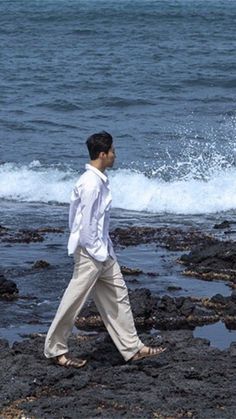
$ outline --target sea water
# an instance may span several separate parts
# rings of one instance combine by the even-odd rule
[[[0,2],[0,200],[0,224],[12,228],[34,228],[46,225],[63,227],[67,233],[68,204],[72,187],[87,161],[86,138],[92,133],[105,130],[113,134],[117,157],[115,166],[109,173],[113,196],[112,227],[128,225],[163,225],[196,227],[209,232],[215,223],[224,219],[236,222],[236,106],[235,102],[236,86],[235,38],[236,4],[235,0],[164,0],[57,0],[9,0]],[[63,264],[57,275],[57,282],[50,292],[50,299],[55,294],[57,303],[63,285],[67,280],[66,244],[67,234],[60,240],[56,238],[54,244],[29,245],[26,249],[16,245],[9,247],[2,244],[2,269],[23,268],[40,256],[50,261],[56,266]],[[47,298],[37,281],[21,280],[15,275],[21,293],[27,291],[37,296],[39,304]],[[144,259],[141,252],[132,263],[140,266],[146,263],[146,251]],[[25,302],[23,311],[16,303],[15,310],[27,314],[32,312]],[[9,319],[9,306],[4,306],[3,320]],[[53,316],[48,303],[47,322]],[[44,313],[37,311],[37,318],[44,319]],[[124,263],[130,258],[121,252]],[[13,325],[16,320],[12,314]]]

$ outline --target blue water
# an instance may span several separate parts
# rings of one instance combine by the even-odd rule
[[[84,141],[91,133],[104,129],[113,134],[117,151],[116,169],[120,168],[122,172],[114,172],[115,205],[130,210],[178,213],[213,213],[235,209],[236,110],[235,105],[236,82],[235,37],[236,1],[148,1],[56,0],[40,1],[19,0],[0,3],[0,40],[1,44],[0,117],[1,131],[0,136],[0,197],[4,199],[68,203],[69,191],[88,157]],[[134,199],[130,189],[121,190],[124,184],[130,185],[136,196],[140,186],[148,192],[148,196]],[[179,196],[185,197],[179,205]],[[35,183],[38,191],[34,196]],[[226,194],[221,197],[222,189]]]
[[[236,2],[180,0],[155,1],[69,0],[12,0],[0,2],[1,87],[1,160],[23,163],[39,160],[42,164],[67,163],[74,168],[81,168],[85,158],[84,140],[91,133],[105,128],[115,136],[119,159],[119,166],[130,167],[132,161],[135,167],[147,171],[153,167],[157,168],[168,157],[167,148],[175,162],[187,151],[199,154],[199,147],[213,158],[212,142],[231,166],[235,135],[235,93],[236,83],[235,40]]]
[[[64,261],[67,236],[67,214],[71,188],[87,160],[85,140],[91,133],[105,129],[113,135],[118,159],[110,175],[113,197],[112,226],[139,224],[151,225],[192,226],[211,232],[213,224],[226,218],[236,222],[236,103],[236,69],[235,50],[236,2],[216,0],[121,0],[117,2],[110,0],[9,0],[0,2],[0,208],[1,224],[16,228],[37,227],[49,224],[65,228],[65,236],[59,240],[58,253],[43,243],[38,251],[41,258],[52,259],[54,264]],[[7,269],[18,264],[23,266],[37,257],[36,247],[20,248],[9,248],[2,245],[2,268]],[[68,268],[66,262],[59,275],[59,286],[55,293],[57,299]],[[137,250],[137,265],[145,266],[147,255]],[[186,293],[200,292],[193,281]],[[123,263],[129,263],[129,252],[120,254]],[[172,270],[162,275],[171,283]],[[46,298],[41,289],[38,295],[39,303]],[[25,318],[30,309],[26,304],[23,311]],[[28,282],[29,292],[38,293]],[[4,320],[10,319],[7,305]],[[173,282],[180,274],[174,269]],[[23,280],[22,293],[27,288]],[[154,284],[147,284],[151,289],[155,289]]]

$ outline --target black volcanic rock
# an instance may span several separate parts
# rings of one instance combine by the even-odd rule
[[[215,224],[213,228],[216,229],[222,229],[229,228],[231,224],[230,223],[228,220],[224,220],[224,221],[218,224]]]
[[[125,266],[121,266],[121,271],[123,275],[128,275],[126,276],[133,275],[139,275],[143,273],[143,271],[137,268],[130,268]]]
[[[129,292],[129,297],[132,308],[132,310],[137,326],[143,326],[148,324],[153,308],[156,304],[156,300],[151,294],[150,290],[144,288],[140,288]],[[92,329],[90,328],[99,329],[104,329],[104,325],[102,320],[93,301],[89,301],[86,305],[82,310],[79,315],[76,322],[76,326],[81,329]]]
[[[198,325],[207,324],[218,321],[219,319],[219,311],[216,310],[214,303],[212,306],[202,302],[201,299],[197,300],[190,297],[181,297],[173,298],[168,295],[166,295],[161,298],[151,294],[150,290],[141,288],[129,292],[130,301],[137,329],[148,329],[152,327],[158,328],[162,330],[171,330],[175,329],[188,328],[192,329]],[[92,300],[83,308],[76,321],[76,325],[79,329],[90,330],[105,330],[103,322]],[[223,316],[224,312],[220,311],[220,315]]]
[[[46,261],[42,260],[39,260],[35,262],[34,263],[32,267],[34,269],[43,269],[48,268],[50,267],[50,263]]]
[[[56,366],[43,357],[44,337],[36,337],[14,344],[11,350],[5,341],[0,341],[0,380],[1,384],[0,401],[0,418],[33,417],[43,419],[74,418],[133,418],[200,418],[205,419],[214,418],[227,419],[234,418],[236,409],[235,391],[236,355],[235,345],[231,344],[229,350],[223,351],[211,347],[206,339],[194,338],[191,331],[162,331],[163,345],[168,349],[158,357],[144,359],[137,362],[124,362],[108,335],[104,333],[94,336],[79,336],[70,339],[70,351],[73,356],[85,357],[88,361],[85,367],[80,370]],[[155,338],[144,333],[141,338],[144,343],[152,346],[159,345]]]
[[[164,247],[170,250],[188,250],[192,247],[200,244],[205,245],[215,243],[218,241],[213,236],[191,229],[186,230],[182,230],[178,228],[162,227],[157,228],[155,227],[143,227],[133,226],[126,228],[117,228],[111,232],[111,237],[114,243],[113,244],[126,246],[144,244],[151,243],[155,243],[160,246]]]
[[[210,280],[215,279],[223,279],[233,281],[231,282],[236,283],[236,242],[226,242],[222,241],[217,243],[203,247],[201,246],[195,248],[188,254],[181,255],[180,262],[181,262],[189,267],[185,272],[186,275],[196,275],[204,279]]]
[[[219,294],[214,295],[212,298],[208,299],[204,299],[202,300],[202,304],[207,308],[214,311],[225,324],[228,329],[236,329],[236,303],[234,290],[231,295],[226,297]]]
[[[8,299],[15,298],[19,292],[16,284],[12,280],[8,280],[3,276],[5,275],[0,274],[0,298]]]
[[[35,243],[44,241],[44,236],[52,233],[61,234],[65,231],[61,228],[49,227],[43,227],[36,229],[26,229],[12,230],[8,228],[4,227],[0,225],[0,241],[6,243],[24,243],[28,244],[31,243]]]

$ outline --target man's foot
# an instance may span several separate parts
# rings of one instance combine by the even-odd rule
[[[135,361],[143,359],[143,358],[157,356],[164,352],[167,348],[163,347],[150,347],[144,346],[141,350],[136,353],[131,359],[131,361]]]
[[[58,365],[65,367],[81,368],[82,367],[87,363],[87,361],[82,359],[72,358],[67,355],[64,354],[56,357],[55,357],[52,359],[55,364]]]

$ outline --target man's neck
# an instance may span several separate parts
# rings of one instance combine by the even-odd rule
[[[91,160],[89,163],[89,164],[97,169],[103,173],[104,173],[105,169],[102,165],[100,161],[98,160]]]

